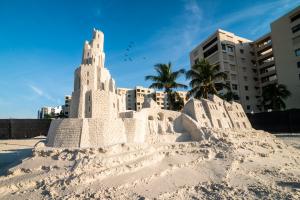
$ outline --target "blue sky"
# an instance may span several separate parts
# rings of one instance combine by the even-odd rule
[[[42,106],[53,106],[63,104],[64,95],[71,94],[73,87],[73,75],[75,68],[79,66],[84,41],[90,39],[94,27],[103,31],[105,35],[106,66],[116,81],[118,87],[134,87],[135,85],[148,86],[150,83],[144,81],[144,76],[153,73],[153,65],[157,63],[166,63],[171,61],[175,68],[189,68],[189,53],[195,46],[218,28],[224,29],[246,38],[253,40],[270,30],[269,23],[300,4],[300,0],[248,0],[229,0],[225,1],[219,0],[202,1],[190,0],[88,0],[83,1],[61,0],[0,0],[0,118],[36,118],[37,110]],[[131,41],[135,42],[129,54],[133,61],[123,61],[127,46]]]

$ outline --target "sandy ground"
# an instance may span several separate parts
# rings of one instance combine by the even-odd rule
[[[238,132],[234,131],[213,131],[208,133],[206,139],[198,142],[170,143],[160,143],[145,145],[117,145],[109,148],[69,149],[58,149],[39,147],[34,149],[33,157],[26,158],[23,163],[9,169],[9,175],[0,177],[0,199],[131,199],[262,199],[300,199],[300,137],[286,138],[278,138],[265,132],[259,131]],[[37,140],[20,144],[25,145],[29,144],[33,145]],[[1,151],[9,149],[3,147],[1,142]],[[18,148],[8,146],[12,151]],[[22,149],[28,149],[28,146],[22,146]]]
[[[22,162],[22,159],[24,159],[32,155],[32,150],[35,144],[36,144],[41,141],[45,141],[45,137],[38,137],[36,138],[31,139],[15,140],[0,140],[0,176],[4,174],[6,169],[10,166],[14,166]]]
[[[299,149],[300,151],[300,133],[298,137],[279,137],[277,138],[283,141],[288,145],[293,146],[293,147]]]

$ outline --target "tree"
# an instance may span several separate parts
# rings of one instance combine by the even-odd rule
[[[172,110],[178,111],[182,110],[182,109],[184,106],[184,102],[183,98],[181,98],[179,94],[175,91],[173,91],[170,95],[168,100],[169,104],[173,105],[172,106]]]
[[[202,98],[207,98],[209,94],[217,94],[218,91],[224,88],[229,88],[223,81],[227,79],[227,74],[224,72],[220,72],[219,69],[220,69],[219,65],[211,65],[207,60],[203,59],[191,67],[191,69],[186,73],[186,77],[187,79],[191,79],[189,84],[191,88],[191,89],[188,93],[189,98],[191,96],[198,99]]]
[[[228,90],[227,93],[218,95],[221,96],[219,97],[227,101],[239,100],[239,96],[234,92],[232,90]]]
[[[163,89],[167,96],[169,103],[169,109],[172,110],[176,109],[181,106],[176,105],[180,103],[181,99],[178,94],[177,92],[173,91],[174,89],[181,88],[187,89],[187,86],[183,84],[177,82],[177,80],[181,75],[185,74],[185,70],[184,69],[180,69],[176,71],[174,71],[173,72],[171,63],[166,64],[157,64],[154,66],[155,72],[156,70],[156,75],[149,75],[145,77],[145,80],[149,80],[153,83],[148,87],[158,89]]]
[[[43,119],[52,119],[52,115],[48,114],[44,114]]]
[[[280,110],[285,109],[286,107],[284,100],[285,100],[292,95],[285,85],[274,83],[276,84],[271,84],[263,88],[262,95],[263,99],[262,104],[263,105],[265,109]]]

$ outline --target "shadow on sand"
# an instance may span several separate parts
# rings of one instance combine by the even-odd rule
[[[6,175],[8,171],[8,169],[17,165],[21,163],[23,159],[32,156],[32,148],[27,148],[29,149],[13,149],[5,151],[0,152],[0,176]]]

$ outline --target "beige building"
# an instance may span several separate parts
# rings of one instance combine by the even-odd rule
[[[261,106],[262,101],[261,97],[263,88],[273,83],[285,84],[292,95],[286,102],[287,109],[292,108],[300,108],[300,6],[271,23],[271,32],[264,35],[253,41],[237,36],[232,33],[222,30],[218,30],[194,49],[190,54],[190,62],[192,66],[201,59],[205,58],[212,64],[216,64],[220,66],[220,70],[228,73],[228,80],[225,82],[231,87],[232,91],[237,93],[240,98],[239,102],[241,103],[246,112],[258,112],[263,110]]]
[[[126,110],[134,110],[138,111],[142,109],[142,106],[144,102],[145,98],[153,98],[158,105],[161,109],[168,109],[169,105],[166,94],[162,91],[155,91],[154,89],[142,87],[143,86],[137,86],[133,89],[127,88],[117,88],[118,94],[121,95],[125,96],[126,102]],[[187,101],[187,92],[185,91],[177,91],[179,95],[184,101],[185,104]]]
[[[277,83],[286,85],[288,89],[293,95],[287,99],[286,102],[287,109],[294,108],[300,108],[300,6],[290,12],[271,23],[271,37],[275,62],[277,79]]]
[[[42,107],[38,112],[38,119],[53,118],[59,117],[59,116],[61,113],[63,109],[62,110],[62,106],[57,106],[55,107]]]
[[[219,29],[207,39],[195,48],[190,54],[190,58],[191,66],[198,62],[203,58],[207,59],[211,64],[218,65],[220,66],[220,71],[224,72],[228,75],[228,79],[226,80],[226,84],[230,86],[231,90],[236,93],[239,97],[239,101],[243,106],[244,110],[247,112],[259,112],[259,98],[258,100],[259,91],[258,76],[256,66],[255,58],[255,54],[253,50],[253,46],[252,41],[235,35],[235,34]],[[220,93],[224,93],[227,91],[220,91]]]

